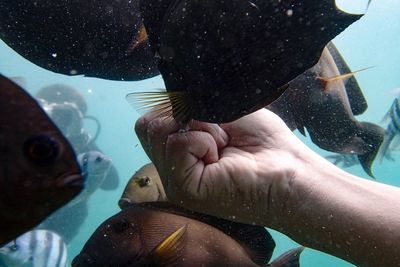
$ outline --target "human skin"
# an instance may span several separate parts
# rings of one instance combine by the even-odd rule
[[[400,266],[400,254],[397,250],[400,245],[400,189],[395,187],[357,177],[341,170],[311,150],[296,137],[278,116],[270,111],[263,109],[231,123],[219,125],[193,121],[188,124],[189,131],[182,131],[179,123],[172,119],[160,118],[154,113],[149,113],[143,116],[137,121],[135,129],[144,149],[157,168],[162,180],[168,199],[177,204],[193,210],[245,223],[262,225],[282,232],[301,244],[336,256],[359,266]]]

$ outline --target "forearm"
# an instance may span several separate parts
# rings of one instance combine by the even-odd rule
[[[286,234],[298,242],[308,247],[323,251],[349,261],[358,266],[400,266],[400,189],[354,176],[343,171],[316,155],[312,155],[305,161],[290,182],[289,193],[283,208],[283,218],[285,222],[278,226],[278,230]]]

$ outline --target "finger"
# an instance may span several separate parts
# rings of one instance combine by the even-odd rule
[[[150,154],[148,140],[147,131],[149,123],[156,118],[159,117],[155,112],[148,112],[142,116],[136,121],[135,126],[135,131],[142,146],[147,155],[150,157]]]
[[[156,118],[148,123],[147,132],[146,134],[148,139],[144,142],[147,142],[148,156],[158,168],[164,169],[165,155],[165,150],[167,138],[170,134],[177,132],[181,128],[177,121],[169,118]]]
[[[208,132],[192,131],[193,132],[180,133],[176,133],[169,136],[166,145],[166,165],[171,167],[166,172],[167,174],[163,182],[169,195],[176,200],[180,201],[185,200],[201,199],[204,197],[202,189],[206,187],[207,179],[203,179],[204,170],[206,165],[214,163],[218,161],[218,149],[214,138]]]
[[[193,131],[204,131],[209,133],[214,139],[216,143],[218,148],[222,148],[226,146],[227,145],[229,141],[229,137],[227,133],[217,124],[207,123],[199,121],[193,120],[189,123],[190,130]]]

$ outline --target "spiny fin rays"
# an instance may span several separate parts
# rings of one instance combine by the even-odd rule
[[[188,115],[187,113],[191,110],[186,100],[187,93],[183,92],[172,92],[158,91],[156,92],[137,92],[131,93],[126,96],[126,100],[138,111],[143,110],[148,110],[156,113],[160,117],[166,117],[171,118],[173,115],[177,120],[184,121]]]

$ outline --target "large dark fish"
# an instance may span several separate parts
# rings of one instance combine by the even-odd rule
[[[116,80],[138,80],[148,78],[159,74],[155,57],[149,46],[146,34],[139,11],[139,0],[120,0],[116,1],[100,0],[65,0],[61,1],[45,0],[35,1],[13,0],[11,1],[0,1],[0,38],[9,46],[22,56],[37,65],[51,71],[68,75],[81,75]]]
[[[299,257],[303,247],[291,251],[287,254],[268,265],[267,264],[271,257],[275,244],[271,236],[263,227],[240,224],[210,216],[193,212],[176,207],[166,202],[155,202],[151,203],[144,203],[130,206],[101,224],[84,246],[81,252],[72,262],[72,267],[111,266],[129,267],[136,266],[222,266],[232,266],[255,267],[259,266],[290,267],[299,266]]]
[[[301,1],[287,0],[277,1],[255,0],[250,1],[236,0],[226,1],[204,0],[197,1],[189,0],[152,0],[140,2],[145,26],[149,35],[150,46],[160,58],[159,69],[163,77],[168,93],[144,94],[145,98],[158,96],[162,106],[162,112],[172,112],[174,117],[184,122],[193,119],[216,123],[229,122],[266,106],[279,97],[284,91],[287,83],[317,63],[322,51],[326,44],[361,16],[347,14],[336,8],[334,0],[313,1],[309,0]],[[166,99],[170,99],[169,107],[164,105]],[[154,97],[149,102],[154,104]]]
[[[5,244],[38,224],[51,213],[68,202],[80,192],[83,186],[83,178],[73,150],[68,142],[35,100],[20,87],[0,74],[0,204],[0,245]]]
[[[376,124],[365,122],[360,122],[353,116],[361,114],[367,109],[367,103],[356,81],[345,62],[331,42],[323,52],[319,61],[316,65],[289,83],[289,87],[282,96],[268,107],[282,118],[292,130],[297,128],[304,136],[306,128],[312,140],[320,148],[330,151],[343,154],[356,154],[364,170],[373,178],[371,167],[383,140],[384,130]]]

